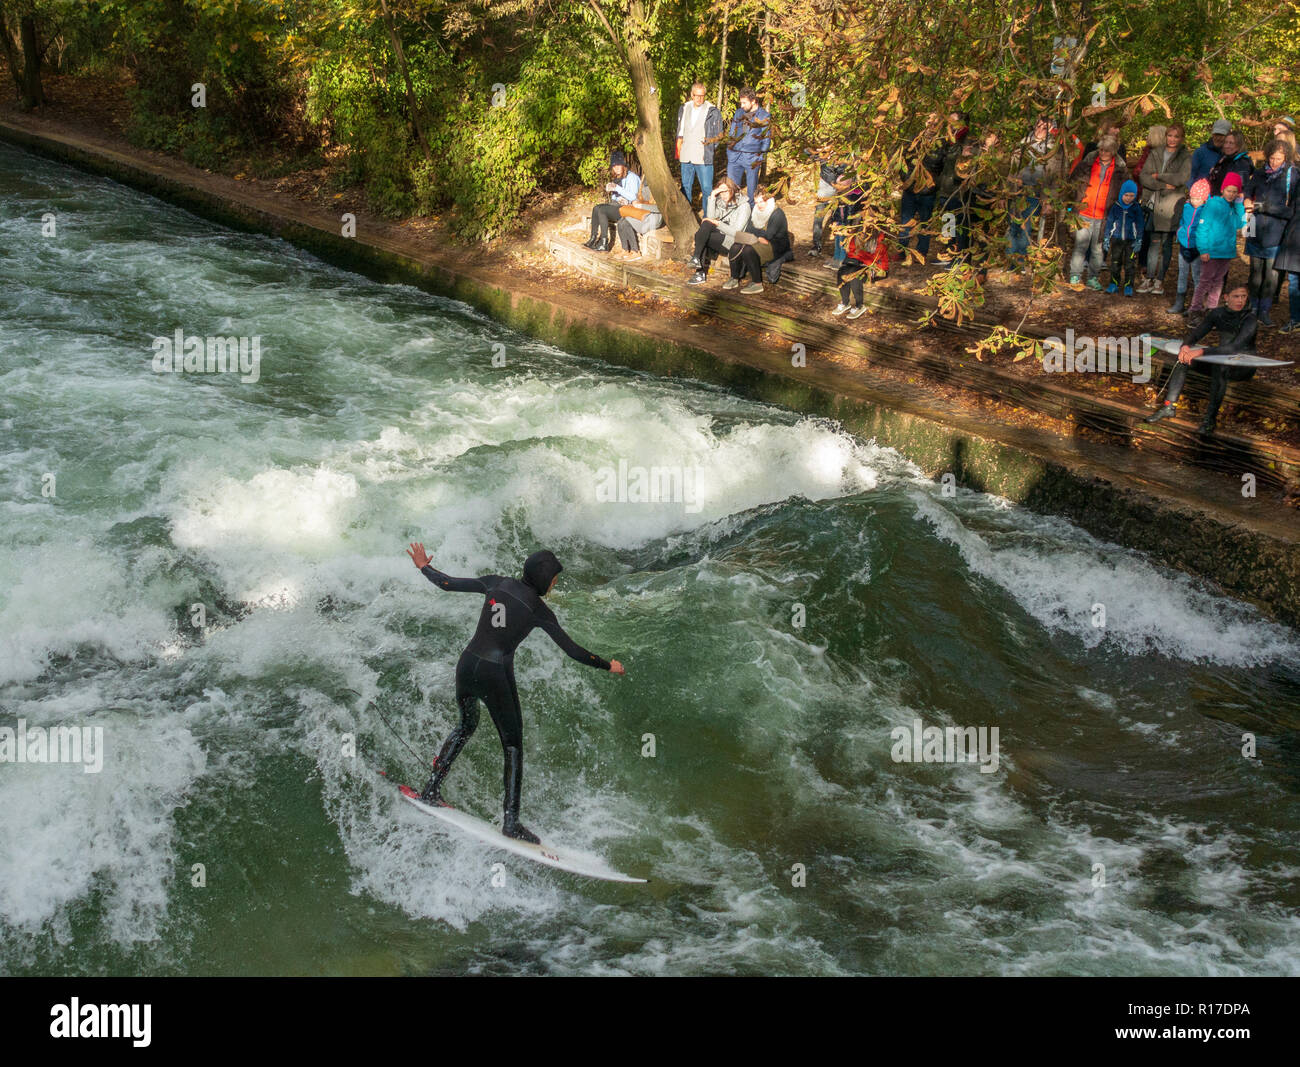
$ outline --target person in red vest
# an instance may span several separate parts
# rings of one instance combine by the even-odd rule
[[[1102,288],[1099,278],[1103,263],[1103,227],[1108,210],[1117,201],[1121,187],[1128,177],[1125,161],[1118,155],[1118,141],[1112,134],[1101,137],[1097,150],[1084,156],[1070,175],[1076,181],[1079,203],[1075,211],[1078,216],[1070,267],[1070,284],[1077,286],[1082,283],[1086,265],[1092,273],[1087,279],[1087,286],[1098,290]]]

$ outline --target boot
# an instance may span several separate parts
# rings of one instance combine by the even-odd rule
[[[1178,292],[1173,306],[1168,309],[1168,314],[1175,315],[1181,315],[1185,313],[1186,301],[1186,296],[1185,292]]]
[[[593,251],[600,252],[609,252],[611,249],[611,242],[607,235],[601,235],[597,243],[592,248]]]
[[[505,805],[503,827],[503,835],[536,844],[540,844],[539,838],[519,823],[519,813],[522,778],[522,750],[516,747],[508,747],[505,751]]]
[[[1147,423],[1154,423],[1166,418],[1172,418],[1176,416],[1177,412],[1176,404],[1168,401],[1166,401],[1144,420]]]
[[[1228,383],[1227,374],[1212,374],[1210,385],[1208,405],[1197,431],[1199,436],[1206,438],[1213,436],[1218,413],[1221,405],[1225,397]]]
[[[1271,300],[1261,299],[1258,304],[1257,313],[1258,322],[1261,327],[1272,328],[1273,324],[1269,318],[1269,314],[1272,304]]]
[[[440,794],[441,785],[449,772],[452,764],[463,748],[468,740],[468,735],[458,726],[448,738],[432,764],[433,773],[420,796],[421,801],[429,804],[441,806],[449,806]]]

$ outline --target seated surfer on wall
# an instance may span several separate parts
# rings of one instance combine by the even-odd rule
[[[452,764],[479,724],[478,700],[485,702],[504,748],[504,836],[539,844],[539,839],[519,823],[522,771],[522,718],[513,668],[514,649],[536,628],[542,628],[568,656],[582,663],[617,674],[626,673],[619,661],[606,661],[576,644],[561,627],[553,612],[543,602],[563,568],[552,552],[544,550],[531,554],[524,563],[522,580],[490,574],[472,578],[454,578],[434,569],[422,543],[412,543],[406,552],[423,575],[446,591],[482,593],[484,600],[476,632],[458,660],[455,678],[460,721],[433,762],[433,773],[419,799],[431,804],[443,804],[439,790]]]
[[[1252,352],[1259,324],[1256,315],[1248,306],[1248,287],[1242,284],[1233,287],[1226,296],[1226,303],[1211,310],[1185,338],[1167,384],[1165,401],[1144,421],[1151,423],[1175,416],[1177,401],[1189,370],[1210,376],[1209,402],[1197,432],[1200,436],[1207,437],[1213,434],[1219,409],[1226,394],[1228,382],[1245,380],[1254,376],[1255,368],[1231,366],[1220,363],[1193,363],[1201,355],[1223,355]],[[1218,330],[1219,342],[1218,347],[1208,348],[1195,345],[1212,330]]]

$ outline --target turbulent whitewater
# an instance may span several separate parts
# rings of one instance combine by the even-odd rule
[[[1300,972],[1300,638],[1239,602],[1068,525],[968,491],[949,498],[900,456],[817,421],[684,381],[662,381],[532,343],[457,303],[345,273],[270,237],[234,233],[107,181],[0,147],[0,728],[103,728],[102,770],[58,761],[0,761],[0,972],[80,974],[773,973],[796,974],[1294,974]],[[534,548],[552,547],[566,567],[550,603],[575,641],[627,665],[622,679],[581,668],[536,633],[516,658],[525,722],[524,820],[538,832],[653,882],[635,887],[581,881],[435,829],[376,772],[415,781],[423,770],[379,715],[425,760],[454,723],[453,667],[478,615],[478,597],[442,593],[417,573],[402,550],[418,539],[450,574],[513,573]],[[915,724],[998,729],[998,767],[892,759],[890,731]],[[499,820],[502,752],[487,715],[446,786],[452,802]],[[259,339],[257,374],[157,371],[156,339]],[[642,500],[636,471],[679,470],[684,499]]]

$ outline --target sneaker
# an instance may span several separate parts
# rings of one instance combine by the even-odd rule
[[[949,259],[947,260],[936,260],[933,266],[938,269],[951,269],[954,265],[956,261]]]
[[[764,286],[760,283],[751,283],[741,288],[740,292],[745,295],[749,295],[760,294],[764,292]]]
[[[698,271],[703,268],[703,264],[697,256],[692,255],[688,261],[688,265],[695,270]]]
[[[834,316],[841,316],[850,310],[850,305],[841,302],[830,312]]]
[[[721,286],[725,290],[731,290],[739,287],[739,280],[734,278],[730,278]]]
[[[865,305],[853,307],[847,314],[845,318],[852,319],[857,319],[867,312]]]
[[[1110,295],[1113,295],[1118,292],[1118,285],[1113,281],[1106,287],[1105,292]]]
[[[822,255],[822,249],[819,247],[813,247],[807,250],[806,255],[811,258],[814,258]]]
[[[1176,404],[1165,402],[1150,415],[1143,420],[1147,423],[1154,423],[1163,419],[1175,417],[1176,413]]]
[[[1279,328],[1279,333],[1284,333],[1288,334],[1293,333],[1300,333],[1300,321],[1291,321]]]
[[[688,284],[695,285],[705,284],[708,275],[702,270],[697,270],[693,276],[688,280]]]
[[[1101,290],[1102,286],[1098,278],[1094,276],[1089,278],[1086,283],[1087,287],[1097,291]]]
[[[826,269],[838,270],[842,263],[842,261],[832,258],[827,260],[822,264]]]
[[[1134,288],[1131,284],[1124,286],[1124,297],[1132,297],[1134,294]]]
[[[1151,292],[1153,284],[1150,279],[1143,278],[1136,288],[1136,292],[1140,294],[1145,294]],[[1126,295],[1131,295],[1130,293],[1126,293]]]
[[[1161,281],[1155,281],[1151,286],[1149,291],[1151,295],[1155,295],[1160,296],[1164,295],[1163,285]]]

